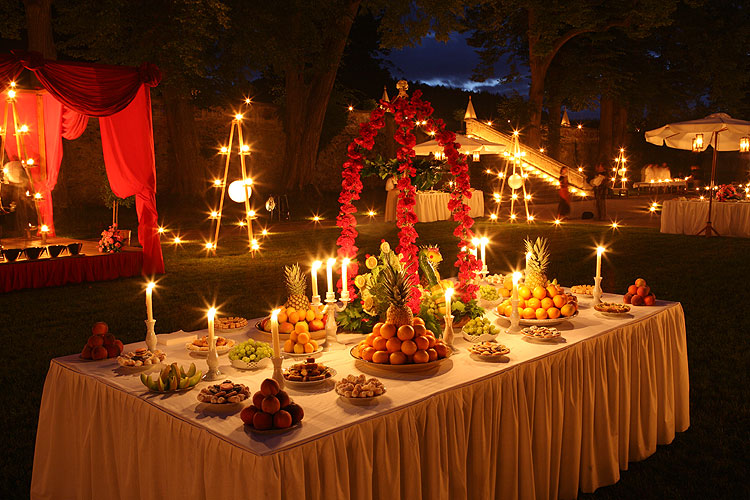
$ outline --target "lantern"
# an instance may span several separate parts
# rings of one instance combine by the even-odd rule
[[[246,199],[250,197],[251,191],[252,179],[246,179],[246,181],[238,180],[231,183],[228,188],[228,194],[231,200],[237,203],[244,203]]]
[[[478,152],[474,152],[472,156],[473,161],[476,162],[480,161],[480,153]]]
[[[744,137],[740,138],[739,151],[743,153],[750,152],[750,137]]]
[[[703,134],[696,134],[692,144],[692,150],[695,152],[700,152],[703,148]]]
[[[509,186],[513,189],[519,189],[523,184],[523,179],[519,174],[515,173],[509,177],[507,181]]]

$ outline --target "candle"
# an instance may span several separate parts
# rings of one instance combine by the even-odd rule
[[[278,315],[281,310],[277,309],[272,311],[271,318],[271,323],[272,343],[274,355],[275,358],[280,358],[280,345],[279,336]]]
[[[328,293],[333,293],[333,267],[336,261],[336,258],[329,258],[327,261],[327,275]]]
[[[527,252],[525,255],[525,272],[528,268],[530,258],[531,260],[532,254],[531,252]]]
[[[312,293],[313,297],[314,297],[319,295],[318,290],[318,285],[317,280],[318,274],[318,270],[322,265],[322,261],[314,261],[312,265],[311,276],[312,274]]]
[[[480,244],[480,239],[478,238],[473,238],[471,241],[473,248],[471,252],[476,259],[478,255],[478,248]]]
[[[450,317],[452,315],[451,302],[451,298],[454,292],[454,288],[448,288],[445,293],[446,313],[446,317]]]
[[[341,295],[342,299],[348,298],[348,286],[347,273],[347,269],[350,259],[346,258],[342,262],[342,290]]]
[[[521,273],[516,271],[517,272],[513,272],[512,277],[513,286],[512,295],[512,300],[518,300],[518,284],[520,280],[521,276]]]
[[[600,246],[598,247],[597,248],[597,252],[596,273],[596,277],[597,279],[601,278],[601,257],[605,250],[605,248]]]
[[[208,311],[207,317],[208,321],[208,335],[209,351],[215,346],[215,337],[214,322],[216,311],[216,307],[211,307]]]
[[[152,295],[155,284],[154,282],[149,282],[146,289],[146,296],[147,318],[149,321],[153,321],[153,314]]]
[[[486,246],[488,242],[489,241],[487,237],[483,237],[480,239],[481,247],[481,259],[483,267],[486,267]]]

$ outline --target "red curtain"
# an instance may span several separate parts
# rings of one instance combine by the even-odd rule
[[[62,152],[61,137],[72,138],[79,137],[84,130],[88,116],[100,117],[105,165],[113,192],[122,197],[136,194],[136,206],[139,219],[139,238],[144,250],[144,274],[164,273],[163,259],[157,231],[157,215],[155,199],[156,183],[149,87],[157,86],[162,76],[157,67],[147,63],[137,68],[44,60],[40,54],[32,52],[14,51],[9,55],[0,55],[0,80],[13,81],[23,68],[32,71],[50,96],[50,116],[45,112],[45,136],[48,170],[48,179],[45,187],[45,206],[39,208],[52,221],[51,189],[55,186]],[[5,141],[7,150],[12,141]]]

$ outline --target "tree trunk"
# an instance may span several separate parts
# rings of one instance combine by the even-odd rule
[[[602,96],[600,100],[600,119],[598,153],[598,161],[605,165],[612,164],[613,158],[613,102],[612,97]]]
[[[560,158],[560,126],[562,109],[562,98],[558,96],[554,96],[548,100],[548,110],[549,118],[548,129],[547,154],[558,161]]]
[[[56,59],[56,52],[51,24],[51,6],[52,0],[24,0],[26,21],[28,38],[28,50],[41,53],[47,59]]]
[[[541,140],[541,126],[544,92],[544,83],[547,69],[547,65],[538,58],[531,56],[529,66],[530,64],[531,81],[529,93],[529,106],[530,122],[526,134],[526,141],[527,145],[533,148],[539,148]]]
[[[198,138],[195,124],[194,107],[188,98],[165,86],[162,90],[164,98],[165,111],[169,137],[171,164],[169,169],[170,175],[170,192],[188,198],[196,198],[203,195],[207,186],[206,166],[200,155]]]
[[[300,189],[309,184],[313,183],[321,133],[326,111],[340,61],[360,2],[350,1],[344,8],[340,16],[332,22],[329,42],[326,51],[329,57],[326,65],[318,66],[313,75],[307,74],[312,70],[303,64],[287,68],[285,76],[285,123],[287,140],[284,161],[286,178],[285,187],[289,189]]]
[[[613,117],[613,146],[619,149],[620,147],[624,148],[627,147],[627,108],[622,103],[618,102],[614,104]]]

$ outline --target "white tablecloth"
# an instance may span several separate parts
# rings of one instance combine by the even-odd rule
[[[484,363],[470,357],[462,340],[457,343],[460,350],[434,374],[377,374],[389,391],[375,406],[355,406],[340,400],[329,386],[313,392],[288,391],[305,410],[303,425],[287,434],[258,436],[247,432],[237,414],[211,414],[195,399],[199,389],[166,396],[147,393],[136,375],[121,374],[113,361],[83,362],[75,355],[53,360],[45,384],[39,418],[31,492],[32,499],[222,498],[367,499],[559,498],[575,498],[579,490],[587,492],[616,481],[628,462],[645,458],[689,426],[689,387],[684,319],[680,303],[657,302],[657,306],[635,308],[629,320],[601,318],[583,304],[579,316],[561,327],[565,341],[557,344],[529,343],[517,335],[500,334],[498,340],[512,349],[507,363]],[[361,364],[341,348],[324,353],[321,360],[338,371],[338,377],[360,372]],[[234,381],[245,383],[254,391],[271,372],[237,372],[221,357],[220,369]],[[165,346],[169,362],[188,363],[191,359],[182,345]]]
[[[708,213],[708,201],[695,201],[667,200],[662,204],[661,227],[661,233],[669,233],[695,235],[705,227]],[[712,205],[712,225],[721,236],[727,236],[750,237],[750,202],[718,202],[714,201]]]
[[[431,222],[439,220],[450,220],[452,215],[448,207],[448,203],[450,200],[450,193],[435,191],[418,191],[416,197],[416,203],[415,212],[419,222]],[[484,216],[484,198],[482,190],[472,190],[472,197],[464,201],[470,206],[470,217],[475,218]],[[398,190],[393,190],[388,192],[386,203],[385,222],[391,222],[396,220],[396,207],[398,194]]]

